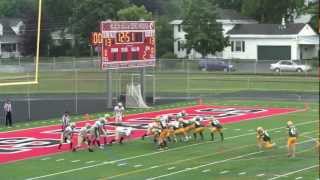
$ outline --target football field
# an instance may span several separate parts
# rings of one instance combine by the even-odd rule
[[[249,118],[251,112],[247,111],[246,115],[240,114],[228,117],[222,116],[220,120],[224,127],[225,141],[221,142],[218,133],[215,137],[215,141],[211,141],[210,135],[207,130],[204,141],[191,139],[187,142],[168,143],[169,149],[159,151],[151,138],[142,139],[138,136],[127,141],[123,144],[106,145],[104,149],[96,149],[92,154],[85,150],[70,152],[67,145],[63,147],[63,151],[39,156],[13,162],[7,162],[0,165],[0,179],[10,180],[15,179],[93,179],[105,180],[112,179],[175,179],[253,179],[307,179],[314,180],[319,179],[319,151],[315,147],[315,142],[319,137],[319,105],[311,103],[307,105],[301,102],[253,101],[218,101],[212,102],[208,101],[198,109],[188,110],[190,112],[206,109],[202,112],[210,114],[211,109],[222,109],[229,111],[231,107],[238,110],[263,110],[254,116]],[[184,102],[155,107],[149,110],[130,111],[129,117],[135,117],[156,112],[174,113],[182,109],[187,109],[191,107],[200,107],[193,102]],[[286,122],[289,120],[294,121],[299,133],[296,158],[288,158],[286,149],[287,135]],[[275,148],[267,150],[258,150],[256,143],[256,135],[255,128],[261,126],[268,130],[273,142],[277,144]],[[23,132],[25,128],[36,127],[40,126],[45,127],[57,125],[58,121],[41,121],[36,124],[30,123],[26,126],[22,122],[17,129]],[[283,110],[287,111],[267,115],[262,113],[271,112],[272,109]],[[7,154],[6,157],[13,158],[14,154]],[[241,120],[231,121],[232,118]],[[53,145],[54,150],[58,145]],[[2,127],[1,131],[7,131]],[[76,124],[81,125],[81,121]],[[58,137],[53,135],[53,139]]]

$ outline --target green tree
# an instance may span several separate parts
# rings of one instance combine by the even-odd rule
[[[139,7],[135,5],[129,7],[128,8],[122,9],[117,12],[118,19],[121,20],[136,21],[141,19],[148,20],[152,20],[152,13],[147,11],[144,6],[141,6]]]
[[[37,1],[35,0],[1,0],[0,3],[0,17],[11,17],[20,18],[24,16],[25,16],[26,13],[30,11],[30,9],[34,9]]]
[[[243,0],[216,0],[217,5],[221,8],[226,9],[233,9],[239,11],[241,11],[241,8]]]
[[[281,23],[283,16],[286,20],[287,21],[292,22],[295,14],[299,14],[303,8],[304,4],[304,0],[280,0],[282,1],[276,0],[246,0],[242,2],[242,7],[241,11],[243,15],[249,16],[254,18],[258,21],[262,23]]]
[[[206,57],[209,54],[214,54],[217,52],[221,52],[228,44],[228,38],[223,37],[223,32],[222,25],[216,21],[217,17],[216,8],[215,4],[208,0],[191,0],[186,11],[186,15],[183,21],[183,28],[186,33],[186,41],[185,46],[189,52],[193,49],[200,53],[201,53],[202,57]]]
[[[312,15],[311,19],[309,23],[312,28],[317,32],[319,33],[319,28],[320,24],[318,24],[319,22],[319,16],[320,18],[319,11],[319,2],[312,4],[306,9],[306,13],[308,13]]]
[[[174,43],[173,36],[173,31],[172,27],[169,23],[169,21],[168,17],[164,16],[162,16],[158,18],[156,22],[156,39],[157,57],[162,57],[170,52],[173,52],[173,44]]]
[[[89,53],[89,47],[88,49],[89,41],[89,37],[91,32],[95,32],[99,31],[101,21],[109,19],[113,20],[117,19],[117,13],[120,9],[127,8],[129,5],[127,0],[76,0],[73,9],[73,13],[70,22],[70,30],[76,37],[75,55],[83,55],[81,54],[88,55]]]

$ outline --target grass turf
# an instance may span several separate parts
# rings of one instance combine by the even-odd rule
[[[150,139],[132,141],[122,145],[107,146],[104,150],[96,150],[93,154],[86,151],[81,151],[74,153],[66,153],[45,157],[31,159],[8,164],[0,165],[0,179],[12,180],[19,179],[24,179],[72,170],[72,171],[47,177],[42,179],[107,179],[146,179],[166,175],[163,179],[244,179],[267,179],[316,165],[319,165],[318,157],[318,153],[314,148],[313,138],[319,138],[319,104],[310,104],[309,110],[303,112],[271,117],[258,120],[246,121],[225,125],[224,133],[226,138],[224,143],[219,143],[219,136],[216,137],[217,142],[213,142],[209,141],[209,134],[205,134],[206,140],[197,142],[193,141],[182,143],[169,144],[169,150],[165,151],[156,151],[154,145]],[[299,144],[297,150],[297,157],[292,159],[286,157],[286,139],[287,133],[285,127],[286,120],[291,120],[295,122],[300,133]],[[239,101],[216,101],[205,103],[217,105],[236,105],[248,106],[259,105],[269,107],[286,107],[303,108],[305,104],[297,102]],[[277,148],[271,150],[260,152],[256,149],[254,129],[258,126],[262,126],[268,130],[272,137],[273,141],[277,143]],[[288,175],[292,179],[300,177],[304,179],[315,179],[319,177],[317,173],[318,167]],[[186,105],[188,104],[179,103],[156,108],[163,109]]]

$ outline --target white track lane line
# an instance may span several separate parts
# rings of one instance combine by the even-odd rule
[[[300,172],[311,169],[318,167],[319,167],[319,164],[315,164],[317,165],[313,165],[305,168],[290,172],[285,174],[279,175],[275,177],[268,179],[269,180],[280,179],[278,178],[286,177],[286,176],[294,174]]]
[[[188,147],[199,146],[197,145],[212,143],[211,141],[206,141],[208,142],[197,143],[174,148],[164,151],[160,151],[143,154],[135,156],[133,156],[125,158],[112,161],[109,161],[92,165],[88,166],[85,166],[73,169],[62,171],[45,175],[34,177],[28,178],[25,180],[31,180],[40,179],[48,177],[56,176],[57,175],[70,173],[87,169],[95,167],[103,166],[109,164],[113,164],[113,163],[122,161],[136,159],[142,157],[150,156],[155,155],[162,153],[178,150],[188,148]],[[246,133],[241,135],[229,137],[225,138],[225,140],[229,139],[233,139],[238,138],[245,136],[256,134],[255,132],[251,133]],[[317,120],[313,121],[312,121],[294,124],[297,126],[300,125],[312,124],[311,123],[317,122]],[[280,129],[285,129],[285,127],[279,127],[277,128],[269,129],[268,132]]]
[[[210,163],[200,165],[192,167],[193,168],[187,168],[182,170],[169,173],[158,176],[148,178],[145,180],[153,180],[162,178],[177,174],[178,174],[189,171],[209,166],[226,162],[242,158],[257,154],[263,153],[265,151],[256,151],[258,152],[254,152],[241,155],[226,159],[218,161],[214,161]],[[300,144],[307,142],[310,142],[310,140],[306,140],[308,141],[302,141],[301,143],[297,143]],[[280,148],[287,147],[285,146],[281,146]],[[271,180],[273,179],[268,179]],[[317,166],[319,166],[318,164]],[[281,175],[280,176],[281,178]]]

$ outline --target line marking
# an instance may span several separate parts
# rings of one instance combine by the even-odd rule
[[[134,168],[142,167],[144,165],[138,164],[133,166],[135,167]]]
[[[255,176],[260,177],[261,177],[265,175],[266,174],[259,174]]]
[[[128,164],[129,163],[121,163],[116,166],[124,166]]]
[[[220,174],[225,174],[229,172],[230,171],[227,170],[220,172]]]
[[[169,167],[168,170],[172,170],[176,168],[175,167]]]
[[[48,157],[40,159],[43,160],[43,161],[51,159],[51,157]]]
[[[108,164],[112,164],[118,162],[135,159],[142,157],[150,156],[155,155],[162,153],[169,152],[173,151],[187,148],[199,145],[204,144],[212,143],[212,141],[206,141],[208,142],[204,142],[193,144],[182,146],[166,150],[167,151],[160,151],[143,154],[138,155],[120,159],[112,161],[109,161],[92,165],[88,166],[85,166],[77,168],[67,170],[49,174],[44,175],[40,176],[27,178],[27,180],[31,180],[40,179],[48,177],[56,176],[57,175],[64,174],[91,168],[96,167],[103,166]],[[255,132],[251,133],[248,133],[236,136],[228,137],[224,139],[233,139],[241,137],[255,134]],[[316,120],[314,121],[312,121],[294,124],[297,126],[300,125],[310,124],[318,121]],[[269,129],[269,132],[275,130],[281,129],[285,129],[285,127],[279,127],[277,128]]]
[[[96,161],[89,161],[87,162],[85,163],[87,164],[94,163]]]
[[[55,161],[57,162],[64,161],[64,159],[59,159],[57,160]]]
[[[304,178],[302,177],[298,177],[294,179],[296,179],[296,180]]]
[[[246,172],[242,172],[238,173],[238,175],[244,175],[248,173]]]
[[[160,166],[156,165],[151,167],[149,168],[152,169],[159,167]]]
[[[207,170],[203,170],[202,173],[210,172],[212,170],[209,169],[205,169]]]
[[[165,174],[158,176],[148,178],[148,180],[152,180],[159,179],[165,177],[172,176],[170,175],[180,174],[180,173],[189,171],[204,167],[213,165],[223,163],[229,161],[238,159],[246,157],[257,154],[263,153],[265,151],[255,151],[257,152],[253,152],[237,156],[232,157],[227,159],[217,161],[213,161],[213,162],[196,166],[195,166],[191,168],[187,168],[183,170],[173,172],[166,174]],[[296,144],[301,144],[306,142],[310,142],[310,140],[306,140],[308,141],[303,141]],[[281,146],[280,148],[286,147],[286,144],[285,146]],[[273,179],[268,179],[271,180]],[[317,166],[319,166],[318,164]]]
[[[80,162],[80,160],[72,160],[74,161],[70,161],[73,163]]]
[[[236,131],[241,131],[241,129],[233,129]]]
[[[319,164],[317,164],[312,166],[311,166],[298,170],[290,172],[285,174],[279,175],[275,177],[269,179],[267,180],[272,180],[277,179],[288,176],[289,175],[290,175],[303,171],[311,169],[318,167],[319,167]]]

